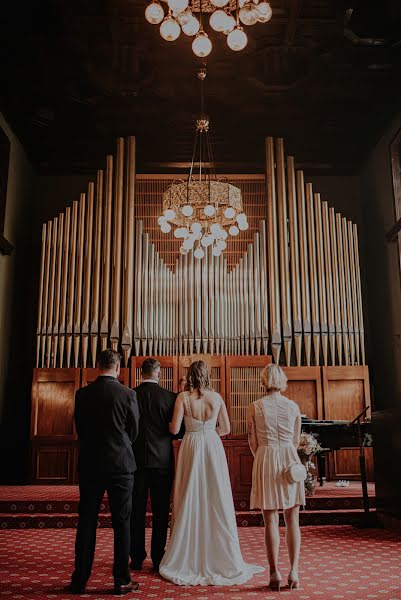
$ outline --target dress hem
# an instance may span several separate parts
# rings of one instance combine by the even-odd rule
[[[237,576],[229,579],[221,576],[195,576],[196,582],[193,581],[194,578],[183,579],[168,573],[168,570],[161,568],[158,573],[165,579],[179,586],[223,586],[240,585],[252,579],[255,574],[265,571],[265,568],[257,565],[253,566],[247,565],[246,571]]]

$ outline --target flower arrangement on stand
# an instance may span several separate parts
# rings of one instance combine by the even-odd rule
[[[322,449],[318,441],[313,435],[306,433],[301,433],[300,442],[298,449],[298,454],[302,463],[305,467],[307,475],[305,482],[305,491],[307,496],[311,496],[313,495],[316,482],[316,476],[311,472],[315,470],[315,465],[312,459]]]

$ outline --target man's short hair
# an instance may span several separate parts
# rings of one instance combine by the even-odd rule
[[[141,368],[141,371],[143,376],[150,376],[161,366],[160,362],[156,359],[152,358],[148,358],[143,361]]]
[[[111,349],[106,349],[100,353],[98,360],[98,365],[99,369],[103,370],[107,370],[111,369],[117,365],[121,362],[121,355],[117,352]]]

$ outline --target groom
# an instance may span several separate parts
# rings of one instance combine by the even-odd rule
[[[96,381],[76,392],[75,409],[75,422],[80,448],[78,468],[80,497],[79,504],[79,517],[76,537],[75,554],[75,568],[69,589],[72,594],[83,594],[91,573],[95,550],[98,515],[105,490],[107,491],[114,533],[114,593],[120,595],[138,589],[139,585],[131,580],[128,568],[130,537],[130,522],[133,482],[136,467],[132,446],[138,432],[139,414],[135,392],[119,383],[120,363],[121,356],[113,350],[106,350],[100,353],[98,364],[100,374]]]
[[[153,358],[146,358],[142,364],[142,382],[135,390],[139,406],[140,418],[139,434],[134,445],[134,452],[137,465],[133,495],[131,525],[131,570],[140,570],[143,562],[147,555],[145,544],[146,509],[149,492],[153,516],[152,525],[151,557],[154,569],[157,570],[165,551],[166,544],[171,493],[174,474],[173,436],[169,432],[169,424],[172,418],[176,394],[165,389],[159,385],[160,371],[160,362]]]

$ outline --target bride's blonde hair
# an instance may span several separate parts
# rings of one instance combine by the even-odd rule
[[[191,391],[198,389],[201,396],[205,390],[210,389],[210,381],[208,369],[204,361],[199,360],[192,363],[189,368],[187,374],[187,382],[186,389]]]

